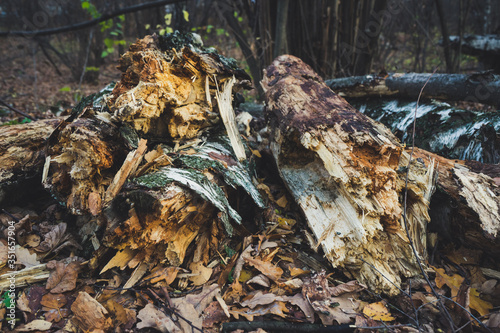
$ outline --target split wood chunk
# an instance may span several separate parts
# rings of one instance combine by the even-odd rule
[[[179,265],[183,262],[187,248],[197,235],[201,227],[216,218],[216,212],[215,207],[192,192],[175,184],[171,184],[162,189],[147,191],[141,190],[129,191],[117,197],[112,206],[112,211],[108,212],[109,216],[116,216],[115,222],[108,225],[107,235],[103,241],[105,245],[117,248],[139,249],[146,253],[145,261],[166,261],[172,265]],[[122,223],[123,212],[127,212],[128,218]]]
[[[194,52],[191,47],[202,47],[191,40],[194,45],[174,45],[183,49],[162,49],[162,42],[164,37],[148,36],[132,45],[129,50],[121,57],[119,69],[124,72],[122,78],[113,91],[113,95],[108,104],[116,119],[129,124],[136,130],[144,134],[157,137],[169,137],[173,139],[191,139],[197,137],[204,128],[211,126],[220,121],[219,113],[212,109],[212,103],[218,85],[236,75],[238,86],[245,85],[249,78],[243,71],[234,69],[226,64],[224,58],[214,53]],[[233,96],[230,90],[228,97]]]
[[[71,306],[71,309],[74,314],[71,320],[72,320],[73,324],[81,330],[86,332],[93,331],[97,331],[106,332],[111,328],[113,323],[106,308],[86,292],[79,292],[77,297]]]
[[[359,281],[376,291],[397,295],[402,276],[413,276],[421,273],[410,245],[403,217],[403,193],[409,156],[389,129],[359,112],[332,91],[312,69],[296,57],[285,55],[277,58],[266,70],[262,84],[266,93],[266,110],[272,130],[271,149],[282,177],[301,208],[317,241],[334,267],[344,267],[350,269]],[[426,258],[426,226],[430,218],[427,211],[430,197],[434,189],[434,170],[432,165],[426,167],[416,160],[410,163],[406,219],[409,233],[420,256]]]

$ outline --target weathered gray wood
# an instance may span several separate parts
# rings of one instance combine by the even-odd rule
[[[422,98],[429,98],[450,101],[467,101],[500,106],[500,76],[489,73],[481,73],[468,75],[464,74],[442,74],[416,73],[395,73],[384,77],[380,77],[372,75],[360,76],[334,79],[326,81],[327,85],[333,90],[342,96],[351,98],[377,96],[394,96],[415,99],[417,99],[422,88],[427,81],[427,84],[422,94]]]

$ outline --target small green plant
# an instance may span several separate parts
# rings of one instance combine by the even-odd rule
[[[32,121],[28,118],[24,118],[20,121],[16,119],[12,120],[11,120],[1,124],[0,126],[6,126],[22,124],[29,123]]]
[[[169,33],[173,33],[174,31],[171,25],[172,25],[172,13],[166,13],[164,17],[165,26],[160,25],[160,24],[156,26],[156,29],[159,29],[158,32],[159,35],[164,36]],[[187,22],[189,22],[189,12],[185,10],[182,11],[183,15],[183,19]],[[145,28],[148,29],[151,27],[148,23],[147,25],[146,23]]]
[[[125,20],[125,15],[121,15],[117,17],[119,21],[115,23],[113,19],[109,19],[105,21],[99,23],[101,32],[108,31],[108,36],[105,37],[104,42],[106,48],[102,51],[101,56],[102,58],[106,57],[111,54],[115,52],[115,47],[119,45],[125,46],[126,42],[124,38],[123,29],[123,24]],[[93,4],[89,1],[85,0],[81,0],[82,9],[86,10],[94,19],[98,18],[102,15]]]

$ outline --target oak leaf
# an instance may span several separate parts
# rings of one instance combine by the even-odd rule
[[[364,314],[374,320],[383,321],[392,321],[396,319],[391,315],[384,302],[376,302],[368,305],[364,307],[363,311],[363,315]]]

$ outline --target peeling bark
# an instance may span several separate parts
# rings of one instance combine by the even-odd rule
[[[492,164],[484,164],[473,161],[450,160],[424,150],[415,149],[415,157],[427,163],[431,160],[435,161],[438,176],[437,183],[437,190],[431,201],[431,224],[432,230],[437,231],[444,241],[466,246],[470,248],[479,249],[494,254],[500,254],[500,166]]]

